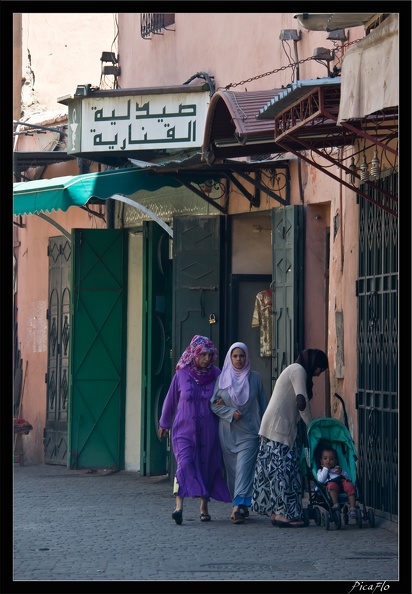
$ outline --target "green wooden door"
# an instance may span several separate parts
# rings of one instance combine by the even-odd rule
[[[116,229],[86,230],[78,229],[73,231],[74,239],[72,257],[72,280],[70,365],[71,375],[69,406],[69,447],[71,468],[101,467],[108,468],[124,468],[124,435],[126,336],[126,234]]]
[[[144,226],[143,270],[143,329],[142,352],[142,418],[141,441],[141,473],[146,476],[167,474],[170,463],[170,446],[164,439],[160,440],[157,435],[157,429],[163,403],[171,381],[172,315],[172,261],[169,257],[170,241],[169,235],[156,223],[146,222]]]
[[[220,365],[222,365],[225,353],[221,353],[224,322],[221,315],[223,294],[222,287],[225,263],[222,248],[224,240],[224,217],[217,216],[201,217],[197,216],[193,217],[174,217],[173,234],[173,282],[174,294],[173,319],[174,336],[173,345],[173,366],[177,363],[180,356],[195,335],[207,336],[214,342],[220,353]]]
[[[272,276],[273,302],[273,342],[272,383],[276,381],[283,369],[293,362],[303,347],[303,269],[304,235],[303,206],[299,205],[272,208],[272,242],[273,256],[272,260],[273,268]]]

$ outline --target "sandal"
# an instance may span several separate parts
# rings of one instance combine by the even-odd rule
[[[291,520],[293,521],[289,522],[289,526],[292,528],[304,528],[305,526],[305,522],[302,520]]]
[[[244,515],[245,519],[249,517],[249,510],[247,506],[245,505],[240,505],[239,507],[241,512]]]
[[[211,521],[211,517],[210,515],[205,513],[201,513],[200,516],[200,521],[203,522],[207,522]]]
[[[176,523],[176,524],[181,525],[183,520],[183,513],[181,509],[179,510],[175,510],[172,514],[172,519],[174,519]]]
[[[231,516],[230,520],[231,518],[232,523],[237,524],[241,524],[245,523],[245,518],[243,513],[237,511]]]
[[[283,521],[275,520],[276,521],[272,521],[272,524],[276,526],[281,528],[284,527],[284,528],[288,527],[292,528],[299,527],[304,527],[305,525],[306,524],[302,521],[298,520],[287,521]]]

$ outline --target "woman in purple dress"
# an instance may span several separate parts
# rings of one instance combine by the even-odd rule
[[[158,429],[159,438],[167,436],[173,424],[172,439],[172,446],[177,465],[174,487],[174,494],[176,498],[176,507],[172,517],[178,525],[183,522],[183,500],[187,497],[200,498],[200,519],[203,523],[211,520],[207,506],[211,498],[219,501],[230,502],[231,498],[224,476],[218,430],[218,419],[211,410],[209,404],[213,392],[215,381],[221,371],[214,364],[219,354],[213,342],[207,337],[196,335],[180,358],[176,366],[176,371],[164,401]]]

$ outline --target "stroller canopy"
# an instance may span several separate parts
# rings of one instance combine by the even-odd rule
[[[356,483],[356,468],[357,452],[353,440],[347,427],[340,421],[336,419],[328,417],[314,419],[307,428],[307,443],[304,450],[307,466],[311,469],[314,476],[316,476],[317,469],[319,468],[319,461],[322,449],[327,445],[331,446],[337,451],[339,463],[343,470],[348,472],[352,481]]]

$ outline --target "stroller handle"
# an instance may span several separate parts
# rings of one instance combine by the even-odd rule
[[[334,396],[339,399],[342,405],[343,409],[345,425],[348,430],[349,428],[348,419],[346,411],[346,409],[344,401],[340,395],[336,393],[335,392]]]

